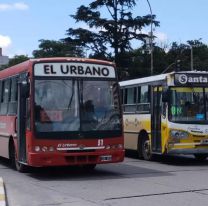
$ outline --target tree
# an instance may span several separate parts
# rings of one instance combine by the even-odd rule
[[[128,79],[130,79],[148,76],[151,75],[150,72],[150,68],[151,58],[150,54],[148,50],[147,51],[144,44],[143,46],[137,49],[127,53],[125,57],[129,59],[128,65],[129,67],[128,72],[129,74]],[[168,64],[166,61],[167,52],[166,54],[165,49],[160,47],[155,45],[154,48],[154,74],[161,74]]]
[[[29,57],[25,55],[15,55],[14,57],[9,60],[8,67],[10,67],[23,62],[29,59]]]
[[[63,41],[61,40],[57,41],[53,40],[46,40],[42,39],[38,41],[40,42],[39,46],[39,50],[35,50],[33,51],[33,55],[35,58],[54,57],[83,57],[83,52],[81,48],[76,46],[73,44],[67,44]]]
[[[78,22],[82,22],[86,23],[89,29],[85,28],[76,28],[78,29],[68,28],[67,33],[68,37],[64,39],[66,42],[81,46],[92,51],[91,57],[95,56],[93,57],[104,59],[114,60],[118,67],[124,67],[123,65],[126,60],[125,57],[126,52],[132,51],[132,40],[139,40],[143,41],[148,35],[141,32],[142,28],[151,24],[151,21],[155,26],[159,26],[159,22],[155,20],[155,15],[138,16],[134,17],[132,11],[136,4],[136,0],[94,0],[87,6],[81,5],[77,10],[76,14],[70,16]],[[102,9],[102,15],[100,14]],[[113,56],[112,51],[114,54]]]
[[[203,43],[199,40],[188,40],[186,44],[180,43],[182,44],[178,44],[175,42],[173,42],[171,47],[167,54],[167,57],[166,62],[168,62],[168,64],[176,63],[177,60],[180,60],[180,69],[184,71],[192,70],[191,69],[191,49],[193,52],[193,65],[195,70],[208,70],[208,46]],[[172,69],[173,69],[177,66],[173,66]]]
[[[193,57],[193,64],[194,70],[203,70],[208,71],[208,46],[201,42],[201,39],[197,40],[190,40],[186,42],[189,44],[189,50],[191,49],[190,47],[192,47]],[[189,53],[190,55],[190,52]]]

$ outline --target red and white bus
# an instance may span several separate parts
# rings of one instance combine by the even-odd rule
[[[19,171],[25,171],[28,166],[36,167],[78,165],[82,165],[87,168],[93,168],[98,164],[120,162],[124,160],[123,134],[121,109],[119,99],[119,93],[117,76],[115,65],[110,62],[90,59],[74,58],[47,58],[43,59],[32,59],[4,70],[0,72],[0,95],[1,99],[0,106],[0,156],[11,159],[13,166]]]

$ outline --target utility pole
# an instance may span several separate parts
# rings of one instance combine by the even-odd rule
[[[151,18],[151,23],[150,28],[151,26],[150,39],[150,48],[151,62],[151,74],[152,76],[154,72],[153,57],[153,27],[152,29],[153,25],[153,17],[152,10],[149,0],[147,0],[148,5],[150,10]]]

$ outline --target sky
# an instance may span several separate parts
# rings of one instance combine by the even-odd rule
[[[68,37],[66,35],[66,30],[71,27],[75,28],[80,27],[87,27],[82,23],[78,24],[69,16],[75,13],[78,7],[83,4],[87,5],[93,0],[0,0],[0,45],[3,49],[3,55],[8,56],[11,58],[15,55],[26,55],[30,57],[32,56],[32,51],[38,49],[40,39],[57,40]],[[171,45],[172,42],[185,43],[189,40],[197,40],[201,38],[202,43],[208,44],[208,28],[207,24],[208,16],[208,0],[149,0],[152,9],[152,13],[156,15],[156,20],[160,21],[160,27],[154,28],[154,34],[157,38],[156,41],[158,45]],[[135,17],[150,14],[150,9],[147,3],[147,0],[136,0],[137,4],[133,11]],[[150,27],[146,27],[143,32],[150,32]],[[133,46],[139,47],[139,42],[137,43]]]

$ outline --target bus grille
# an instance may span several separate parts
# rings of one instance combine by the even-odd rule
[[[93,149],[89,149],[91,150],[68,150],[67,153],[82,153],[91,152],[95,152],[95,150]]]
[[[90,155],[83,156],[85,155],[81,156],[65,156],[66,161],[70,164],[95,164],[97,161],[98,156]]]

